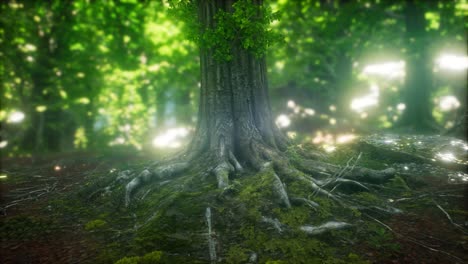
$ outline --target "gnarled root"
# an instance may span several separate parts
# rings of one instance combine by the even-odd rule
[[[342,167],[335,165],[319,161],[306,159],[303,159],[296,162],[299,169],[310,174],[319,176],[323,175],[327,176],[338,175],[342,178],[352,179],[359,181],[375,183],[381,183],[391,178],[396,174],[396,170],[392,168],[388,168],[383,170],[376,170],[355,166],[342,168]]]
[[[158,167],[151,172],[147,169],[143,170],[139,175],[129,182],[126,186],[125,205],[127,208],[130,203],[131,196],[133,192],[144,184],[150,182],[152,179],[157,178],[161,179],[173,176],[180,173],[188,168],[190,164],[189,162],[178,162],[180,163],[175,163],[164,166]]]

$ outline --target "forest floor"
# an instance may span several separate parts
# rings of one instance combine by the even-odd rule
[[[153,216],[143,222],[135,220],[139,212],[124,208],[122,195],[106,197],[106,191],[102,192],[96,186],[105,187],[122,172],[138,171],[153,160],[147,155],[136,155],[132,152],[106,153],[76,153],[45,155],[40,158],[1,158],[1,175],[7,176],[0,179],[0,221],[1,263],[113,263],[127,255],[143,254],[155,249],[167,252],[172,256],[183,255],[183,247],[188,243],[203,244],[186,251],[207,250],[190,262],[190,252],[184,258],[184,263],[207,263],[208,245],[205,238],[199,239],[204,234],[196,234],[185,242],[183,224],[175,224],[177,228],[165,227],[171,235],[158,237],[159,241],[156,245],[145,240],[145,235],[137,235],[128,230],[139,225],[145,225]],[[407,157],[390,159],[395,153],[379,155],[389,150],[372,149],[380,144],[370,136],[365,142],[372,142],[371,147],[354,146],[330,155],[332,161],[341,165],[353,153],[364,152],[363,166],[389,166],[397,168],[398,178],[377,191],[382,197],[401,211],[393,214],[371,211],[359,213],[359,224],[351,231],[334,231],[330,234],[319,235],[313,238],[333,245],[333,250],[324,251],[334,255],[308,261],[301,250],[277,248],[273,249],[284,253],[270,253],[283,261],[260,258],[259,262],[276,263],[468,263],[468,182],[463,177],[463,161],[454,167],[432,162],[424,162],[424,157],[419,156],[415,161]],[[237,255],[245,258],[246,251],[234,245],[221,261],[231,263],[245,263],[247,259],[236,262],[231,259]],[[176,222],[181,213],[188,214],[192,208],[170,214],[171,220]],[[360,193],[357,197],[372,200],[376,197]],[[201,230],[206,225],[202,219],[195,221]],[[448,144],[437,144],[436,155]],[[175,257],[163,263],[180,263]],[[203,211],[187,217],[192,218],[203,216]],[[222,215],[227,209],[218,208],[216,212]],[[190,203],[199,198],[185,199],[185,203]],[[235,224],[227,227],[235,229]],[[296,261],[291,255],[298,256]],[[227,229],[219,232],[228,233]]]

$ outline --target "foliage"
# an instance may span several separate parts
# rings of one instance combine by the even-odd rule
[[[273,13],[270,7],[266,5],[260,5],[255,4],[250,0],[239,0],[232,5],[233,9],[233,13],[221,10],[216,13],[214,18],[215,22],[215,28],[205,28],[201,37],[201,45],[205,45],[213,49],[215,58],[219,60],[224,60],[228,61],[232,59],[232,43],[240,42],[240,44],[243,48],[252,52],[258,57],[263,56],[266,52],[266,48],[279,38],[269,28],[270,23],[278,18],[277,13]]]
[[[141,150],[151,148],[151,140],[167,128],[181,125],[193,126],[198,99],[199,65],[197,45],[205,45],[213,50],[219,60],[230,60],[233,42],[259,56],[268,56],[269,84],[273,91],[272,101],[274,110],[281,111],[286,99],[290,98],[323,114],[324,118],[340,116],[347,119],[346,126],[364,127],[371,130],[389,128],[402,114],[396,107],[404,93],[402,80],[390,80],[365,76],[361,73],[366,65],[383,61],[402,59],[410,51],[404,35],[404,2],[398,1],[293,1],[265,1],[261,7],[250,0],[236,0],[231,9],[217,12],[214,18],[216,26],[202,29],[197,16],[197,1],[180,0],[160,1],[15,1],[11,0],[0,3],[0,93],[2,97],[0,113],[2,155],[24,155],[80,149],[126,148]],[[431,40],[425,47],[434,56],[441,51],[464,50],[465,40],[464,32],[466,9],[465,1],[458,1],[421,5],[425,17],[427,38]],[[436,101],[442,96],[454,94],[462,105],[456,110],[444,112],[430,101],[436,121],[448,127],[465,110],[463,74],[433,72],[434,86],[431,100]],[[371,83],[380,86],[380,105],[367,112],[364,118],[349,112],[350,98],[365,93]],[[18,123],[10,122],[9,117],[17,111],[24,113],[24,120]],[[317,123],[312,129],[323,127],[324,123]],[[328,109],[331,104],[337,107],[335,112]]]

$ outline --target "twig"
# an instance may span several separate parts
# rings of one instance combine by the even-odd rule
[[[467,234],[467,233],[462,226],[461,226],[453,221],[453,220],[446,210],[445,210],[434,200],[432,200],[435,205],[445,214],[448,219],[454,226],[458,228],[465,234]]]

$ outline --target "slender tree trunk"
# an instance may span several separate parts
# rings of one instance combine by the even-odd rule
[[[202,46],[200,50],[201,72],[201,93],[199,107],[198,122],[196,132],[189,148],[189,153],[199,153],[204,150],[213,153],[219,160],[226,160],[232,157],[237,157],[241,162],[245,162],[255,167],[260,167],[262,155],[267,155],[267,151],[284,149],[286,145],[285,138],[273,122],[269,100],[265,58],[258,58],[241,47],[240,40],[236,40],[231,44],[233,59],[229,61],[219,61],[214,58],[214,49]],[[214,16],[219,9],[232,13],[232,4],[236,1],[216,1],[200,0],[198,5],[200,22],[206,28],[211,28],[215,26]],[[256,4],[261,5],[261,1],[256,1]]]
[[[406,31],[406,43],[408,50],[406,58],[406,71],[404,97],[404,101],[406,108],[400,121],[399,126],[412,128],[416,131],[429,131],[434,130],[434,126],[435,122],[432,115],[431,90],[432,92],[432,64],[431,57],[429,53],[429,48],[430,42],[425,29],[426,23],[422,7],[413,1],[409,1],[405,7]]]

